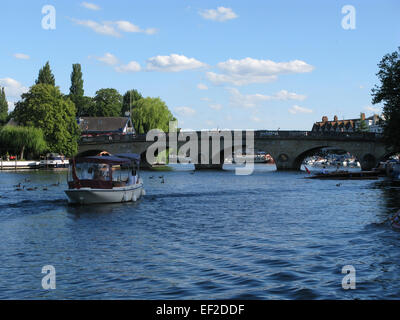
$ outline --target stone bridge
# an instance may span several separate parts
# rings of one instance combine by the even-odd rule
[[[82,138],[79,144],[79,155],[85,155],[106,150],[111,153],[125,153],[129,152],[141,154],[145,162],[147,149],[154,144],[163,142],[167,149],[183,148],[191,142],[192,147],[190,157],[197,160],[196,169],[221,169],[225,158],[232,157],[233,151],[245,152],[247,143],[247,149],[252,143],[252,135],[254,139],[254,151],[264,151],[272,156],[275,161],[278,170],[299,170],[302,162],[306,157],[314,154],[320,149],[328,147],[344,150],[357,158],[364,170],[368,170],[374,167],[382,160],[392,154],[385,146],[380,135],[373,133],[334,133],[324,134],[307,131],[202,131],[180,132],[177,139],[177,133],[155,135],[157,136],[146,140],[146,135],[117,135]]]

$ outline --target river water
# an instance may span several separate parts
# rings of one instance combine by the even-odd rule
[[[78,207],[68,205],[64,194],[66,173],[46,171],[0,172],[0,299],[264,299],[341,299],[400,298],[400,235],[385,220],[400,208],[400,186],[382,178],[378,181],[329,181],[307,180],[304,172],[272,172],[271,167],[259,165],[251,176],[236,176],[232,170],[194,172],[185,170],[166,172],[142,172],[147,195],[136,203]],[[46,265],[53,265],[56,271],[56,290],[42,289],[42,268]],[[346,265],[353,265],[356,271],[356,290],[342,289],[342,268]],[[16,191],[14,186],[20,182],[30,188],[38,187],[33,191]],[[161,183],[160,176],[164,176],[165,183]]]

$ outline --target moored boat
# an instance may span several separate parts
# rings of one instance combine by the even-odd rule
[[[68,188],[65,192],[70,203],[81,204],[118,203],[123,202],[136,201],[145,194],[143,186],[143,182],[139,175],[139,168],[140,156],[135,154],[120,154],[112,156],[92,156],[73,159],[70,168],[68,178]]]

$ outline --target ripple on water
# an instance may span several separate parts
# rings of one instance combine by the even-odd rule
[[[393,231],[385,219],[400,208],[399,188],[395,185],[365,181],[344,181],[339,189],[333,181],[304,181],[302,174],[286,172],[280,173],[258,172],[250,176],[235,176],[233,172],[184,172],[165,172],[165,184],[149,177],[155,173],[143,172],[148,196],[136,203],[83,207],[68,207],[62,185],[46,192],[15,192],[12,187],[27,177],[37,186],[50,185],[62,180],[60,175],[46,172],[20,174],[16,173],[0,173],[3,185],[0,189],[0,224],[2,263],[0,267],[0,298],[105,299],[125,298],[140,299],[355,299],[382,298],[397,299],[400,291],[400,233]],[[59,276],[56,293],[44,293],[36,289],[42,265],[53,264]],[[341,288],[342,266],[352,264],[357,269],[357,290],[347,292]]]

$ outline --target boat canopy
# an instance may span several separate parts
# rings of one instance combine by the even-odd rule
[[[130,160],[126,158],[122,158],[114,156],[90,156],[88,157],[76,158],[74,163],[96,163],[114,165],[125,165],[130,164]]]
[[[118,154],[115,154],[115,156],[119,158],[130,159],[132,161],[134,161],[138,163],[140,162],[140,156],[139,154],[129,153],[122,153]]]

